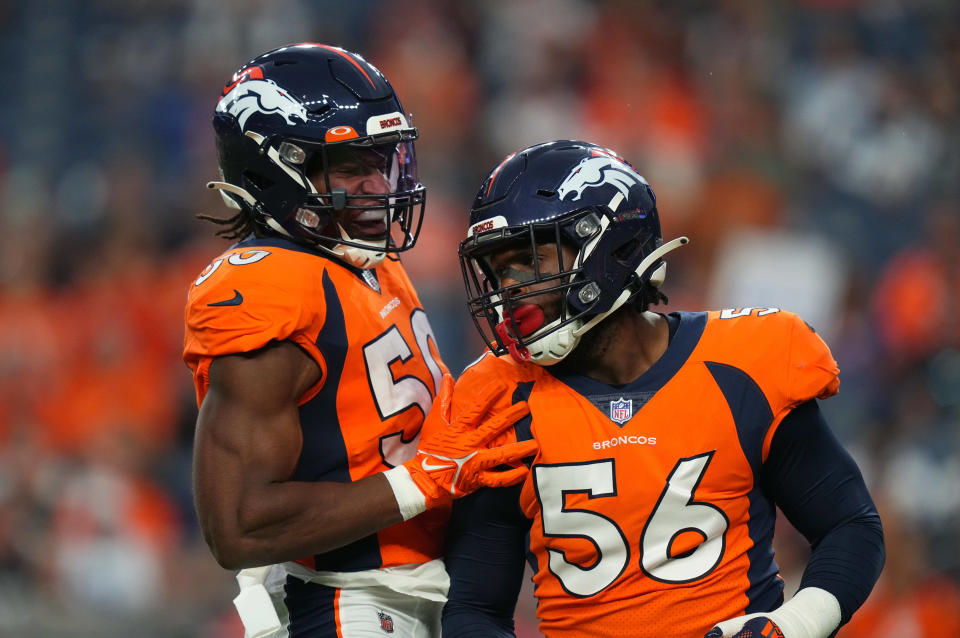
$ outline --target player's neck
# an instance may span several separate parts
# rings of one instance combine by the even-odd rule
[[[580,374],[609,385],[623,385],[636,379],[648,370],[664,353],[669,341],[669,329],[666,319],[661,315],[651,312],[639,313],[627,311],[616,313],[602,322],[587,334],[571,355],[558,365],[563,369]]]

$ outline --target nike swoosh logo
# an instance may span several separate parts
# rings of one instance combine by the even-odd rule
[[[206,304],[209,306],[233,306],[240,305],[243,301],[243,296],[238,290],[234,289],[235,294],[233,298],[217,302]]]
[[[452,465],[446,464],[436,465],[429,463],[427,459],[423,459],[421,464],[423,469],[427,471],[446,469],[451,469],[456,467],[456,465]]]

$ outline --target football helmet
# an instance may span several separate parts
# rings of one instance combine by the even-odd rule
[[[415,244],[422,221],[426,189],[419,183],[413,141],[418,136],[388,80],[371,64],[355,53],[322,44],[303,43],[286,46],[264,53],[241,67],[224,87],[214,113],[213,122],[222,181],[209,182],[208,187],[218,189],[229,207],[249,210],[260,227],[319,248],[359,268],[373,268],[389,253],[407,250]],[[388,192],[355,194],[330,186],[331,153],[352,150],[376,153],[378,168],[388,185]],[[384,222],[386,232],[374,237],[351,237],[343,220],[357,216]],[[314,184],[310,178],[322,170],[324,184]]]
[[[498,356],[509,352],[517,360],[552,366],[568,355],[586,332],[629,300],[643,294],[643,308],[655,299],[655,288],[663,284],[666,266],[662,256],[689,241],[684,236],[663,244],[654,192],[644,178],[626,161],[609,149],[581,141],[561,140],[528,147],[505,158],[483,182],[471,208],[468,236],[460,245],[459,253],[472,319],[489,347]],[[503,286],[491,266],[491,257],[502,251],[528,246],[535,256],[538,246],[549,243],[569,246],[576,254],[571,267],[561,260],[546,274],[534,258],[531,272],[522,282]],[[542,294],[560,292],[560,316],[546,323],[542,309],[526,300]]]

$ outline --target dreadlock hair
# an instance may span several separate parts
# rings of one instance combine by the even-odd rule
[[[224,218],[203,214],[197,214],[196,218],[204,221],[208,221],[222,227],[214,233],[217,236],[232,240],[239,240],[252,234],[259,236],[263,234],[261,225],[257,222],[253,211],[249,208],[245,206],[231,217]]]
[[[650,306],[662,303],[666,306],[669,302],[668,297],[656,286],[646,281],[638,291],[633,294],[625,305],[637,312],[642,313],[648,310]]]

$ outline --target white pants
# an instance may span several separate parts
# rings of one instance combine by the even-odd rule
[[[264,604],[275,609],[274,630],[246,632],[246,638],[288,638],[293,635],[308,638],[386,638],[390,637],[441,638],[441,617],[449,581],[440,559],[421,565],[410,565],[348,573],[316,572],[291,563],[253,570],[244,570],[237,576],[242,587],[261,582],[269,594],[270,601]],[[291,622],[288,601],[298,609]],[[292,589],[286,590],[289,577]]]
[[[426,638],[441,638],[441,614],[444,603],[406,595],[384,587],[368,588],[358,590],[340,589],[337,598],[337,624],[342,638],[384,638],[388,636]]]

